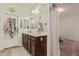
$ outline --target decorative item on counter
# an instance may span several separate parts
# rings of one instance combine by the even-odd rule
[[[39,16],[40,19],[43,19],[41,18],[43,17]]]
[[[45,23],[45,27],[47,25],[46,21]]]
[[[32,31],[30,30],[28,30],[28,33],[32,33]]]

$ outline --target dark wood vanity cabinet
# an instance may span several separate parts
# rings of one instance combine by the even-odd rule
[[[44,36],[40,36],[36,37],[26,34],[23,33],[22,36],[22,42],[25,49],[33,56],[47,56],[47,36],[46,35]]]
[[[35,42],[35,38],[33,37],[31,37],[31,55],[35,56],[36,55],[35,50],[36,49],[35,46],[36,48],[35,44],[36,46]]]
[[[27,35],[26,34],[22,34],[22,43],[25,49],[29,48],[28,47]]]

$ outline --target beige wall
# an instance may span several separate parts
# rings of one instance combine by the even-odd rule
[[[62,15],[61,14],[59,20],[59,26],[60,24],[59,29],[60,38],[61,37],[65,38],[63,39],[68,39],[72,40],[79,41],[79,13],[78,15],[79,12],[76,13],[76,10],[74,14],[73,12],[71,13],[67,16],[68,15],[64,16],[63,15],[65,15],[67,12]]]

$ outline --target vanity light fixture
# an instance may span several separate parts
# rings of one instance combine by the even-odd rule
[[[32,13],[37,14],[39,13],[39,8],[38,7],[33,10],[32,9]]]
[[[36,10],[32,10],[32,13],[36,12],[34,11]]]
[[[58,3],[54,4],[56,3],[52,4],[52,8],[60,13],[65,11],[64,7],[63,9],[63,4],[62,3],[56,4]]]
[[[38,10],[34,13],[37,14],[39,13],[39,10]]]

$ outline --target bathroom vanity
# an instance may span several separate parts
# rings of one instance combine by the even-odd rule
[[[42,35],[32,34],[26,33],[22,33],[22,43],[26,51],[27,51],[33,56],[47,56],[47,35]]]
[[[21,28],[21,31],[20,31],[22,34],[22,43],[26,51],[27,51],[33,56],[47,56],[47,26],[46,17],[44,20],[44,16],[42,16],[36,15],[38,16],[34,15],[36,16],[33,15],[32,17],[27,19],[28,18],[24,18],[22,21],[22,25],[23,24]]]

